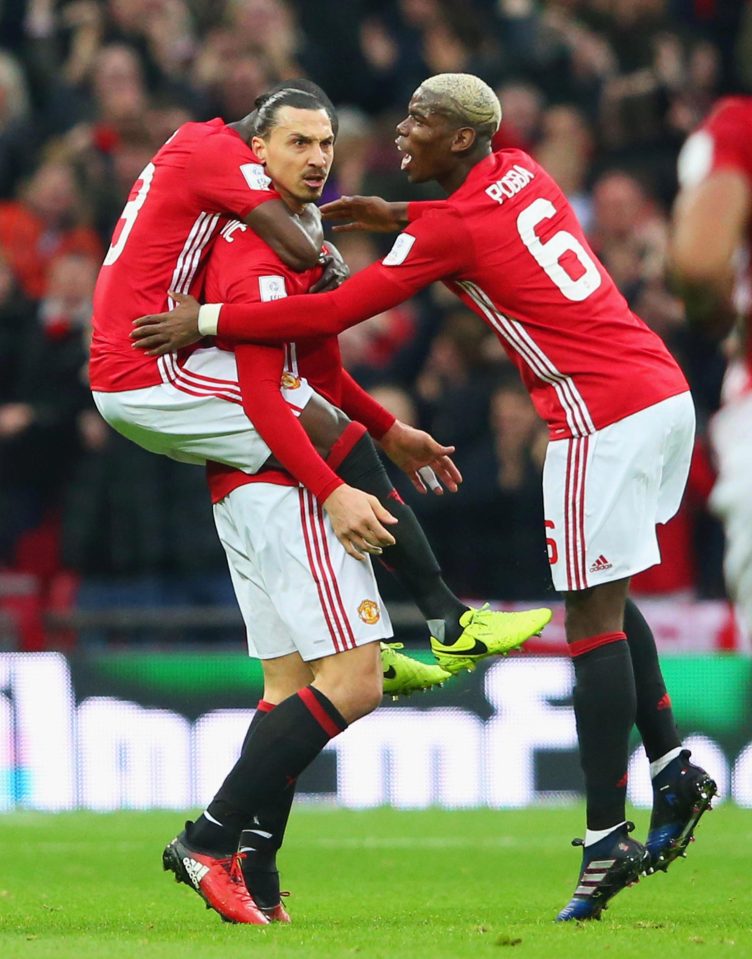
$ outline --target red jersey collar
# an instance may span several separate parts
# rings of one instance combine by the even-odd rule
[[[461,199],[467,191],[469,193],[474,191],[478,182],[487,179],[490,172],[500,164],[501,158],[498,153],[492,153],[479,161],[469,172],[465,180],[453,193],[449,195],[449,199],[453,200],[457,198]]]

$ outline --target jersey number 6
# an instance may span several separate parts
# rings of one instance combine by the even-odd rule
[[[601,285],[602,280],[600,272],[592,258],[575,236],[565,230],[560,230],[544,242],[535,234],[535,228],[544,220],[549,219],[557,213],[556,208],[547,198],[537,198],[517,216],[517,228],[521,239],[533,257],[566,298],[571,301],[579,302],[585,299]],[[580,276],[574,279],[559,262],[566,252],[571,252],[578,260],[584,271]]]

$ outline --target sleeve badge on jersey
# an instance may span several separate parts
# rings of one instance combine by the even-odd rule
[[[259,276],[259,288],[260,298],[262,302],[267,302],[284,298],[287,296],[285,282],[285,278],[281,276],[268,275],[270,276]]]
[[[271,179],[267,176],[264,167],[260,164],[249,163],[240,165],[240,170],[249,187],[253,190],[269,190],[271,183]]]
[[[404,263],[415,241],[415,237],[406,233],[402,233],[397,237],[392,248],[382,261],[383,265],[388,266],[395,266]]]

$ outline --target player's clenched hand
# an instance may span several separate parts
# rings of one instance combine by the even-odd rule
[[[327,240],[323,245],[326,251],[321,258],[324,269],[321,278],[309,288],[311,293],[324,292],[335,289],[341,285],[350,275],[350,270],[336,246]]]
[[[384,508],[376,497],[346,485],[341,485],[324,501],[323,506],[327,512],[336,536],[350,555],[362,561],[368,553],[380,555],[384,548],[395,543],[395,539],[382,524],[393,524],[398,522],[396,518]]]
[[[149,356],[156,356],[177,350],[198,341],[201,337],[198,327],[199,303],[192,296],[170,291],[170,295],[177,305],[171,312],[139,317],[134,322],[134,328],[130,334],[134,347],[144,350]]]
[[[380,443],[385,452],[393,462],[409,476],[416,489],[422,493],[427,493],[426,482],[435,494],[440,495],[444,492],[441,483],[452,492],[457,492],[462,479],[462,475],[450,457],[456,447],[441,445],[427,432],[413,428],[397,420],[382,438]]]
[[[321,206],[320,211],[324,220],[336,223],[333,229],[337,232],[348,232],[360,230],[366,230],[374,232],[393,232],[401,230],[407,221],[405,203],[391,203],[379,197],[343,196],[338,199]]]

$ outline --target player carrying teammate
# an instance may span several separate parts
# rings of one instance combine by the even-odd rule
[[[442,203],[390,204],[376,198],[344,198],[329,207],[329,215],[351,221],[348,227],[391,231],[407,224],[387,256],[336,290],[306,302],[304,319],[294,297],[272,307],[205,304],[185,299],[174,312],[139,319],[133,339],[153,355],[211,333],[237,341],[299,337],[314,326],[322,333],[335,333],[399,303],[434,280],[442,280],[494,330],[518,370],[551,434],[542,480],[553,585],[565,593],[567,638],[575,670],[574,704],[587,799],[587,830],[578,885],[559,920],[597,918],[608,900],[649,868],[664,868],[683,851],[717,788],[705,771],[690,763],[676,730],[651,631],[627,595],[631,575],[660,561],[654,526],[671,518],[681,499],[693,446],[694,410],[685,379],[660,339],[631,311],[587,243],[569,203],[554,182],[532,158],[518,149],[491,153],[490,140],[500,121],[499,100],[478,77],[447,73],[426,80],[411,98],[408,116],[396,127],[403,168],[412,182],[437,181],[451,196]],[[636,722],[650,762],[655,796],[647,847],[631,839],[625,809],[629,733]]]
[[[249,651],[264,664],[264,695],[242,748],[240,759],[206,811],[165,849],[165,865],[181,881],[191,884],[223,916],[252,924],[259,919],[235,877],[232,862],[240,862],[248,891],[266,916],[281,922],[288,918],[280,899],[275,853],[281,844],[303,756],[308,763],[322,746],[322,730],[329,736],[374,708],[381,698],[378,641],[391,633],[368,560],[357,562],[345,553],[315,500],[317,454],[280,393],[280,380],[290,403],[312,386],[369,425],[390,452],[420,447],[420,432],[402,427],[344,373],[335,336],[278,347],[242,346],[237,351],[238,382],[233,390],[242,394],[244,407],[273,450],[309,488],[301,490],[291,477],[268,463],[254,475],[219,464],[208,464],[216,522],[248,633]],[[411,510],[396,497],[362,424],[347,421],[337,409],[327,406],[341,430],[333,453],[357,482],[374,491],[396,511],[401,525],[396,549],[417,560],[410,591],[439,612],[448,602],[458,607],[456,615],[473,620],[465,631],[482,645],[497,621],[528,623],[518,640],[549,619],[549,610],[510,614],[467,611],[442,583],[434,557]],[[259,110],[254,147],[285,201],[294,210],[310,200],[308,182],[322,189],[331,160],[332,126],[323,104],[293,89]],[[279,299],[287,293],[305,292],[321,272],[293,273],[243,224],[233,220],[223,229],[207,263],[206,295],[239,301]],[[277,715],[297,715],[295,736],[278,736]],[[386,650],[389,660],[403,673],[411,661]],[[305,478],[299,464],[307,447],[312,472]],[[193,355],[217,353],[216,347],[204,346]],[[244,827],[240,856],[232,860]],[[451,664],[457,668],[466,657],[459,656]]]

